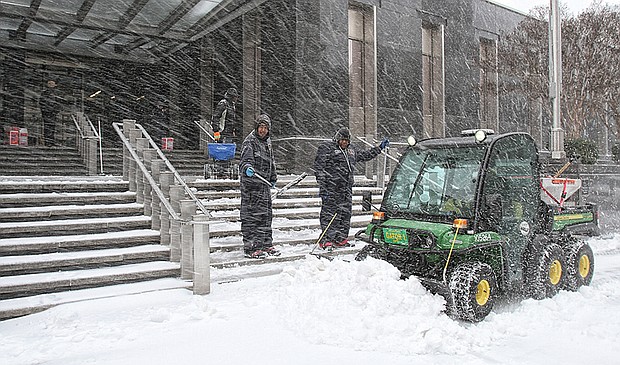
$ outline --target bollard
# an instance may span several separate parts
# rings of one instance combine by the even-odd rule
[[[176,220],[170,220],[170,255],[171,261],[176,262],[180,262],[181,256],[181,222]],[[181,213],[181,207],[180,203],[184,198],[184,191],[182,185],[175,184],[170,187],[170,202],[172,206],[174,211],[179,214]]]
[[[180,200],[181,208],[181,218],[183,222],[181,226],[181,279],[191,279],[193,276],[193,252],[192,248],[193,236],[193,227],[188,223],[196,212],[195,203],[191,200]]]
[[[194,215],[193,219],[194,223],[193,228],[194,274],[193,281],[193,293],[196,295],[204,295],[210,293],[210,252],[208,216],[204,215]]]
[[[160,202],[161,217],[160,230],[161,240],[161,244],[170,245],[170,215],[163,202]],[[160,187],[163,194],[165,198],[169,201],[170,197],[170,187],[174,180],[174,176],[172,172],[162,172],[160,175]]]

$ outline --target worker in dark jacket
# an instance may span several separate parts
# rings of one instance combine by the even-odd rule
[[[56,146],[55,139],[55,131],[56,119],[62,108],[62,99],[57,91],[57,84],[55,80],[49,80],[47,83],[47,88],[41,92],[39,102],[43,123],[43,139],[45,146]]]
[[[319,195],[322,201],[322,206],[320,214],[320,224],[324,233],[319,243],[320,248],[329,249],[336,247],[344,247],[349,246],[348,240],[352,210],[352,189],[354,182],[354,167],[357,162],[363,162],[373,159],[390,143],[386,137],[379,146],[362,151],[356,149],[350,146],[351,133],[347,128],[340,128],[331,141],[324,142],[319,146],[315,160],[314,167],[316,178],[319,185]]]
[[[229,88],[226,92],[223,99],[218,103],[212,116],[211,122],[214,133],[214,138],[216,142],[231,143],[238,143],[239,129],[237,123],[236,105],[239,95],[235,88]]]
[[[245,255],[251,258],[262,258],[268,255],[278,256],[280,252],[273,247],[272,230],[272,205],[270,189],[275,186],[277,177],[269,133],[271,126],[271,121],[268,115],[262,113],[255,122],[255,128],[245,139],[242,145],[240,161],[241,208],[240,212],[241,224]]]

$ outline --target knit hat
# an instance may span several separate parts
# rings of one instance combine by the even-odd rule
[[[333,138],[334,141],[345,140],[350,141],[351,139],[351,134],[348,128],[344,127],[341,127],[336,133]]]

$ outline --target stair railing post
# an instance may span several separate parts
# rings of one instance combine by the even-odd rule
[[[129,179],[129,167],[131,156],[125,145],[123,145],[123,180],[128,181]],[[123,128],[123,133],[125,137],[129,139],[129,131],[135,129],[136,120],[124,119],[122,120]]]
[[[367,162],[366,161],[365,168],[365,177],[369,179],[373,179],[373,176],[375,172],[375,163],[374,159]],[[369,143],[373,144],[374,137],[372,134],[368,134],[365,136],[365,140]]]
[[[161,230],[161,211],[162,213],[161,202],[159,196],[153,191],[151,195],[152,197],[151,211],[152,211],[151,218],[151,228],[154,230]],[[153,179],[161,187],[161,172],[164,168],[164,162],[158,159],[156,159],[151,162],[151,171]]]
[[[180,262],[181,256],[181,222],[177,220],[170,220],[170,257],[171,261],[176,262]],[[170,202],[173,209],[176,213],[181,214],[181,202],[185,197],[183,186],[177,184],[170,186]]]
[[[97,175],[97,169],[98,165],[97,160],[97,145],[96,147],[97,140],[93,137],[88,139],[83,143],[86,143],[86,154],[88,173],[92,176]]]
[[[144,216],[152,216],[153,191],[151,186],[146,175],[143,176],[144,192]],[[153,174],[153,161],[156,157],[156,153],[153,149],[148,149],[144,151],[144,162],[145,166],[155,181],[159,181],[159,177],[155,178]]]
[[[184,222],[181,226],[181,258],[180,262],[181,266],[181,279],[192,279],[193,275],[193,251],[192,247],[193,237],[193,227],[189,222],[196,213],[196,206],[193,200],[184,200],[186,199],[180,201],[181,207],[181,218]]]
[[[141,169],[136,169],[136,197],[137,203],[142,204],[144,203],[144,175]],[[136,139],[136,149],[138,157],[144,162],[144,151],[148,149],[149,144],[148,139],[140,137]]]
[[[129,169],[129,188],[131,192],[136,192],[137,186],[137,181],[136,183],[137,175],[137,169],[138,171],[137,162],[130,156]],[[143,135],[139,129],[132,129],[129,133],[129,139],[131,146],[136,146],[137,140]]]
[[[193,293],[197,295],[204,295],[210,293],[210,250],[208,216],[202,214],[193,216],[193,238],[194,266],[193,289]]]
[[[168,246],[170,245],[170,215],[163,203],[160,204],[161,217],[160,232],[161,244]],[[173,172],[160,172],[160,187],[163,194],[165,198],[169,201],[170,199],[170,186],[173,184],[174,178]]]
[[[385,184],[385,176],[387,164],[387,154],[389,153],[389,149],[385,149],[387,150],[384,150],[384,154],[380,154],[377,158],[376,169],[376,177],[377,175],[376,185],[377,187],[384,188]]]

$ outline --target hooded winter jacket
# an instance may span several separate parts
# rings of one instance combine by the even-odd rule
[[[329,195],[340,194],[351,191],[354,181],[354,168],[356,163],[368,161],[377,156],[381,151],[379,147],[374,147],[367,150],[359,150],[349,145],[346,149],[342,149],[338,143],[338,139],[348,139],[343,137],[351,136],[347,129],[343,128],[337,132],[333,139],[322,143],[318,149],[314,164],[315,175],[320,188],[320,195]]]

